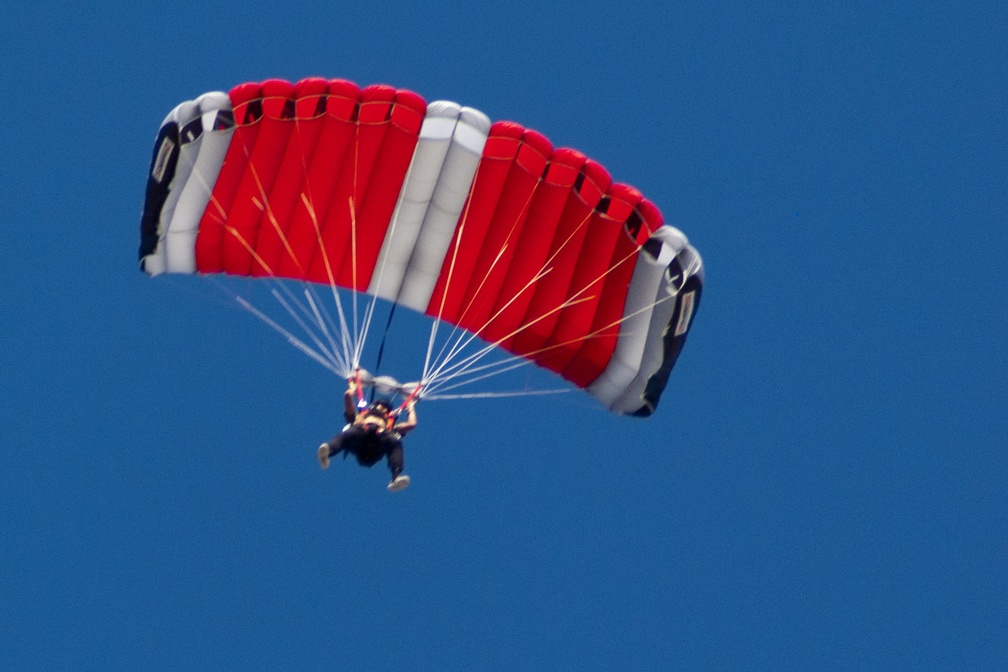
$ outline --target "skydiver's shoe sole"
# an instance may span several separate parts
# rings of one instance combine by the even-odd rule
[[[326,443],[322,443],[318,449],[317,454],[318,461],[321,469],[328,469],[330,462],[330,454],[329,456],[330,446]]]
[[[391,492],[395,492],[403,490],[410,484],[410,476],[403,474],[401,474],[387,484],[387,489]]]

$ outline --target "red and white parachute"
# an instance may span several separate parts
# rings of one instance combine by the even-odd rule
[[[467,331],[465,342],[481,338],[485,352],[496,347],[560,375],[616,413],[647,416],[654,410],[689,331],[701,296],[704,273],[700,256],[679,230],[664,224],[658,208],[633,187],[613,181],[606,169],[576,150],[553,147],[545,136],[509,121],[493,123],[480,111],[442,100],[428,104],[415,93],[383,85],[360,88],[349,81],[312,78],[294,84],[279,80],[241,84],[228,93],[211,92],[176,107],[163,122],[154,147],[141,225],[140,263],[146,274],[191,273],[287,278],[330,286],[338,305],[340,288],[379,297],[427,315]],[[300,346],[324,362],[339,362],[334,371],[344,376],[359,365],[359,342],[340,358],[338,341],[328,334],[313,347]],[[451,364],[431,362],[429,347],[419,396],[460,366],[472,369],[478,357]],[[323,318],[310,298],[308,311],[322,331],[336,322]],[[350,330],[339,305],[343,342]]]

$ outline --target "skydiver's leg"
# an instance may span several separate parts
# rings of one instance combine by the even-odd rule
[[[391,437],[386,437],[386,452],[388,465],[391,473],[391,479],[387,487],[391,491],[396,491],[401,490],[408,486],[410,482],[409,476],[403,473],[404,465],[403,448],[401,440],[395,439]]]
[[[398,476],[403,472],[404,464],[404,456],[402,442],[398,440],[390,440],[387,442],[386,451],[388,465],[393,479]]]
[[[354,452],[355,441],[359,441],[363,431],[360,427],[351,426],[333,437],[329,442],[321,444],[317,454],[321,469],[328,468],[330,459],[343,451],[350,452]]]

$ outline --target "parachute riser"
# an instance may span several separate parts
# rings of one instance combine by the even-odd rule
[[[419,401],[422,396],[423,384],[419,382],[413,382],[401,383],[389,376],[374,376],[365,369],[359,368],[354,371],[353,377],[356,383],[358,408],[365,408],[368,404],[363,388],[369,388],[383,395],[402,396],[405,400],[390,414],[396,418],[410,404]]]

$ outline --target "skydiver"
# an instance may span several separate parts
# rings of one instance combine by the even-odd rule
[[[344,396],[344,418],[348,423],[343,430],[329,441],[320,445],[316,453],[321,469],[327,469],[331,458],[342,452],[354,455],[360,465],[369,468],[385,457],[392,476],[387,489],[393,492],[405,489],[410,484],[410,477],[403,472],[403,452],[402,437],[417,426],[417,418],[414,399],[406,403],[407,419],[401,423],[396,423],[391,403],[385,400],[376,400],[362,409],[358,409],[356,402],[358,384],[355,377],[350,377]]]

